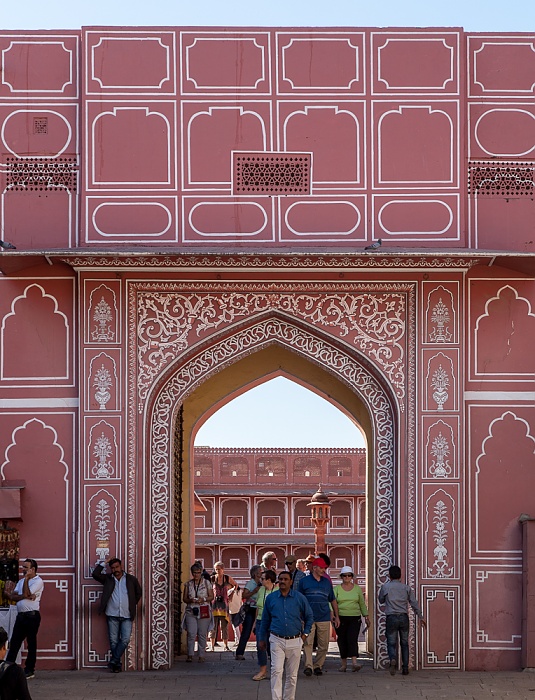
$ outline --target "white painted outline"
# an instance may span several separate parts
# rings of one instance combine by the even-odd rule
[[[457,412],[459,408],[458,387],[460,383],[455,373],[455,367],[459,368],[459,355],[457,347],[452,349],[436,350],[424,349],[422,359],[426,366],[426,373],[424,379],[421,383],[421,390],[423,393],[422,413],[438,412],[438,407],[432,397],[433,392],[431,384],[431,363],[438,358],[443,358],[448,363],[447,367],[442,367],[447,372],[451,382],[448,392],[448,399],[445,403],[450,403],[451,408],[444,408],[438,415],[445,413]]]
[[[451,310],[453,318],[452,323],[452,340],[443,345],[458,344],[459,330],[458,321],[459,315],[456,303],[455,298],[459,299],[459,282],[453,281],[445,281],[439,284],[432,282],[424,281],[422,285],[423,297],[427,296],[427,305],[422,304],[422,319],[424,331],[424,336],[421,341],[423,346],[437,346],[436,342],[427,340],[430,334],[430,325],[429,314],[431,306],[431,296],[435,294],[440,294],[440,290],[449,297],[450,301]],[[452,285],[455,289],[455,293],[450,289],[444,286],[445,284]]]
[[[381,237],[381,232],[376,224],[381,224],[378,220],[378,211],[393,201],[397,201],[410,203],[414,200],[423,202],[434,201],[438,201],[448,207],[453,214],[455,224],[450,235],[443,235],[432,232],[431,233],[421,232],[394,234],[396,242],[401,241],[429,241],[431,236],[441,235],[440,241],[461,241],[460,206],[460,196],[458,193],[451,191],[431,193],[423,192],[420,196],[413,192],[409,191],[405,193],[401,192],[396,192],[396,200],[389,199],[394,195],[380,194],[376,193],[372,194],[373,219],[375,230],[374,235],[374,239]],[[442,196],[445,199],[435,199]],[[398,190],[402,188],[390,188]],[[446,203],[451,201],[451,205]]]
[[[90,421],[97,421],[98,417],[91,417],[85,416],[86,455],[85,474],[84,479],[90,482],[105,483],[113,481],[119,481],[122,479],[121,458],[121,448],[117,441],[117,432],[122,436],[120,421],[120,416],[116,416],[119,420],[119,430],[117,430],[113,424],[109,422],[110,416],[103,417],[97,422],[90,423]],[[93,454],[92,449],[94,446],[93,440],[97,438],[95,431],[100,430],[102,425],[106,426],[110,429],[113,440],[114,454],[114,474],[104,478],[92,475]]]
[[[188,214],[188,223],[192,231],[199,235],[207,238],[234,237],[238,239],[252,237],[256,236],[263,232],[268,224],[269,220],[266,210],[257,202],[248,201],[240,202],[223,202],[204,201],[196,204],[191,208]],[[262,213],[264,220],[263,226],[255,231],[241,233],[236,231],[230,232],[220,232],[208,233],[202,232],[193,225],[192,218],[193,214],[197,208],[204,206],[215,206],[231,206],[231,207],[251,205],[259,209]]]
[[[435,199],[415,199],[410,200],[398,199],[393,199],[386,202],[382,205],[377,214],[377,220],[384,232],[392,236],[415,235],[434,236],[443,234],[450,229],[454,219],[454,214],[450,206],[441,200]],[[429,204],[427,203],[439,204],[446,208],[449,213],[449,222],[443,229],[435,231],[391,231],[383,224],[382,217],[383,213],[386,208],[393,205],[414,204]]]
[[[75,520],[75,515],[73,510],[75,482],[75,471],[74,454],[70,455],[72,459],[71,468],[65,460],[65,452],[63,446],[58,440],[58,434],[55,427],[34,416],[12,430],[10,437],[11,441],[7,446],[4,453],[4,460],[0,468],[1,479],[5,479],[5,468],[10,462],[8,454],[11,448],[17,445],[16,435],[20,431],[24,431],[32,423],[40,424],[44,430],[51,430],[53,437],[52,447],[59,449],[59,457],[56,463],[62,465],[64,469],[63,481],[65,485],[65,553],[65,557],[39,558],[40,563],[53,561],[65,564],[71,563],[69,559],[69,553],[74,556],[77,525],[73,521],[73,530],[69,531],[69,515]],[[77,449],[74,432],[74,413],[68,413],[72,420],[72,442],[73,450]],[[55,416],[64,414],[51,413],[42,415]],[[23,419],[24,415],[19,416]]]
[[[317,37],[313,36],[306,38],[291,37],[289,43],[280,46],[282,70],[280,76],[281,83],[286,82],[290,84],[291,88],[288,92],[293,92],[297,90],[301,90],[308,93],[315,90],[322,91],[334,91],[339,92],[345,90],[350,91],[352,87],[353,83],[359,83],[361,79],[360,75],[359,54],[360,46],[352,44],[350,37],[334,37],[330,38],[326,37]],[[303,43],[307,42],[311,44],[325,42],[333,43],[335,42],[348,44],[349,48],[354,50],[355,56],[354,69],[355,67],[355,77],[350,80],[349,84],[345,85],[321,85],[303,86],[295,85],[293,81],[287,76],[286,65],[286,51],[290,49],[293,43],[299,43]]]
[[[510,640],[497,639],[491,640],[481,627],[480,618],[480,586],[492,575],[522,575],[522,570],[520,562],[516,567],[513,562],[501,565],[469,564],[470,574],[469,581],[470,591],[468,596],[469,606],[469,649],[521,651],[521,634],[516,635]],[[488,643],[477,640],[478,632],[487,637]],[[500,584],[494,584],[495,588]]]
[[[5,128],[11,118],[18,114],[54,114],[64,121],[67,126],[68,138],[64,145],[57,153],[53,154],[48,153],[42,158],[50,159],[59,157],[65,152],[71,143],[73,134],[72,128],[69,122],[65,116],[59,112],[51,109],[19,109],[10,113],[6,118],[2,125],[0,136],[6,149],[16,157],[22,159],[31,159],[41,157],[38,155],[22,155],[11,149],[7,143],[5,137]],[[74,156],[78,159],[78,153]]]
[[[350,187],[355,188],[363,186],[362,178],[363,162],[365,156],[361,141],[361,127],[358,115],[348,109],[341,108],[340,106],[331,102],[319,103],[303,105],[303,103],[298,104],[301,108],[288,113],[281,124],[280,106],[291,104],[289,102],[279,103],[279,121],[281,133],[282,151],[299,152],[294,149],[288,149],[288,142],[287,131],[289,123],[293,117],[301,115],[309,117],[309,110],[317,110],[324,109],[333,111],[335,117],[342,115],[348,115],[354,122],[356,126],[355,133],[356,148],[355,159],[357,180],[345,180],[327,181],[316,179],[311,182],[313,192],[317,186],[326,185],[335,186],[339,188]],[[348,103],[342,102],[345,106]],[[363,104],[359,102],[357,104]]]
[[[182,216],[182,238],[181,243],[201,243],[198,239],[191,236],[189,218],[192,210],[201,204],[224,204],[234,206],[237,199],[241,203],[253,203],[262,208],[267,218],[267,224],[270,228],[270,235],[264,240],[262,240],[262,244],[275,242],[275,214],[274,210],[276,197],[257,197],[267,204],[265,209],[261,202],[255,201],[252,197],[242,198],[241,196],[230,201],[228,196],[222,195],[214,195],[203,197],[196,195],[187,195],[183,197]],[[208,238],[214,238],[219,235],[226,242],[236,242],[244,240],[245,235],[250,236],[253,234],[241,234],[241,237],[232,233],[225,233],[221,234],[209,234]],[[189,211],[188,208],[192,201],[196,202]],[[235,236],[234,241],[230,240],[231,235]],[[207,234],[198,234],[206,238]],[[196,233],[196,229],[191,230]],[[258,235],[257,231],[254,235]]]
[[[161,202],[141,202],[137,201],[127,202],[110,202],[103,202],[94,209],[91,216],[91,220],[95,231],[99,234],[105,237],[119,238],[136,237],[142,238],[149,237],[158,237],[166,234],[172,224],[172,215],[168,208],[164,206]],[[162,208],[166,212],[168,221],[166,226],[163,231],[151,233],[106,233],[97,226],[96,220],[97,212],[105,207],[111,207],[117,207],[125,206],[132,207],[154,206]]]
[[[284,89],[281,64],[282,60],[281,56],[283,47],[283,42],[293,38],[306,37],[308,41],[313,37],[316,41],[321,38],[328,40],[333,39],[346,40],[350,45],[353,40],[356,42],[355,47],[362,53],[361,66],[361,79],[362,85],[360,89],[356,89],[350,94],[363,96],[366,95],[366,61],[367,57],[365,48],[366,42],[366,34],[363,32],[357,32],[323,31],[319,34],[313,29],[309,30],[297,29],[293,32],[275,31],[275,38],[276,47],[275,54],[275,69],[276,95],[285,96],[295,95],[295,91],[291,89]],[[324,96],[334,93],[340,93],[340,88],[326,88],[322,89],[311,87],[307,89],[307,97],[320,96]]]
[[[485,117],[494,112],[503,112],[527,114],[529,116],[535,121],[535,114],[525,109],[514,108],[512,106],[508,108],[497,108],[488,110],[479,116],[473,130],[474,140],[483,152],[491,156],[516,158],[525,156],[535,150],[535,139],[532,147],[523,152],[517,153],[504,152],[500,153],[492,152],[484,147],[481,142],[477,132],[481,122]],[[535,135],[535,123],[532,128]],[[497,161],[496,166],[501,165]]]
[[[153,89],[159,91],[164,83],[171,80],[170,69],[170,47],[164,44],[161,36],[147,36],[142,34],[138,37],[128,36],[118,37],[103,35],[97,44],[91,45],[91,59],[90,63],[91,67],[91,80],[97,82],[102,90],[123,89],[130,90],[137,89]],[[166,58],[166,74],[157,85],[104,85],[99,77],[95,77],[95,51],[102,45],[104,41],[108,42],[119,41],[136,42],[134,41],[146,42],[155,41],[164,49]]]
[[[238,86],[215,86],[211,88],[199,87],[197,91],[187,88],[186,84],[189,79],[189,55],[188,50],[191,44],[186,43],[188,39],[209,41],[215,39],[233,41],[234,38],[230,38],[222,32],[201,30],[197,32],[179,31],[180,48],[182,59],[182,64],[186,68],[181,73],[181,95],[186,96],[192,96],[204,94],[228,96],[230,90],[242,96],[252,90]],[[253,94],[265,96],[271,95],[272,90],[271,83],[271,33],[264,31],[253,32],[239,31],[240,36],[235,38],[243,41],[251,41],[263,51],[263,68],[264,80],[268,83],[264,89],[255,90]]]
[[[477,317],[473,325],[474,353],[472,358],[473,366],[473,377],[481,378],[487,381],[493,381],[493,378],[500,377],[507,377],[511,379],[500,381],[515,381],[513,377],[521,377],[524,379],[518,381],[529,381],[535,379],[535,373],[518,372],[487,373],[479,371],[477,362],[478,356],[478,337],[479,325],[483,318],[490,318],[489,307],[493,302],[501,301],[501,293],[508,289],[513,293],[516,301],[524,302],[527,307],[527,316],[534,318],[535,314],[532,311],[532,307],[528,298],[519,294],[518,290],[510,284],[515,280],[508,279],[506,284],[503,284],[497,291],[495,296],[488,298],[485,303],[484,312]],[[501,282],[506,280],[497,280]]]
[[[428,103],[400,104],[398,108],[389,110],[382,113],[377,122],[377,142],[378,152],[377,167],[378,185],[397,186],[406,186],[404,187],[416,186],[420,189],[430,188],[435,189],[441,186],[457,186],[455,179],[455,164],[454,151],[456,145],[459,149],[458,138],[454,122],[451,117],[446,111],[439,109],[434,109],[432,105]],[[382,144],[382,133],[381,129],[383,120],[390,114],[394,114],[403,116],[403,110],[416,109],[427,110],[428,115],[440,114],[444,115],[449,122],[450,128],[449,138],[446,140],[451,144],[450,151],[450,175],[448,180],[432,180],[426,181],[420,180],[384,180],[382,176],[383,151]],[[458,103],[449,103],[455,105],[458,110]],[[379,105],[382,103],[375,103]]]
[[[474,85],[479,85],[482,93],[506,94],[527,94],[532,95],[535,85],[535,81],[528,90],[522,90],[517,88],[511,89],[486,89],[484,85],[477,77],[477,68],[478,54],[483,51],[488,46],[525,46],[530,47],[533,52],[535,52],[535,42],[511,42],[489,41],[483,41],[478,49],[473,52],[473,57],[469,56],[472,60],[469,64],[472,68],[473,72],[472,81]],[[476,40],[481,40],[481,37],[472,37],[468,36],[468,42]],[[499,37],[502,38],[510,38],[508,37]]]
[[[91,125],[91,187],[106,185],[114,186],[123,185],[131,185],[135,188],[144,188],[148,185],[171,186],[171,166],[172,162],[171,149],[171,140],[172,128],[167,117],[163,112],[151,111],[151,106],[138,106],[131,105],[127,106],[116,106],[110,111],[103,111],[96,115]],[[145,117],[155,116],[161,118],[166,126],[167,130],[167,180],[157,181],[138,180],[132,181],[108,181],[96,179],[96,165],[95,150],[98,146],[97,141],[95,136],[96,126],[99,120],[106,116],[117,117],[119,112],[126,112],[129,111],[140,111],[145,112]]]
[[[385,84],[387,89],[397,92],[404,90],[411,90],[434,91],[440,90],[445,91],[446,84],[450,82],[454,83],[455,79],[454,71],[455,63],[455,47],[447,45],[445,37],[433,37],[418,39],[409,37],[403,39],[399,38],[387,37],[383,45],[377,47],[377,81]],[[417,85],[391,86],[386,79],[381,77],[381,51],[387,47],[389,43],[408,43],[412,44],[417,43],[442,43],[444,47],[450,51],[450,76],[444,80],[441,87],[438,85]]]
[[[194,84],[197,90],[219,90],[223,89],[234,90],[251,90],[256,91],[258,84],[266,80],[265,70],[266,66],[265,53],[265,47],[257,43],[257,37],[229,37],[221,36],[219,37],[195,37],[194,41],[185,47],[186,59],[186,72],[185,79]],[[237,43],[238,42],[252,42],[254,48],[260,49],[262,75],[256,79],[255,85],[229,85],[225,86],[207,85],[199,85],[195,79],[190,76],[190,50],[194,48],[198,42],[204,42],[210,42],[220,41]]]
[[[263,150],[270,152],[264,119],[260,112],[253,111],[249,108],[242,105],[217,104],[211,106],[204,110],[195,112],[188,120],[186,127],[186,134],[183,135],[187,138],[184,150],[187,154],[187,164],[182,158],[182,168],[186,165],[187,171],[187,181],[183,181],[183,189],[196,187],[204,189],[213,185],[224,185],[226,190],[231,187],[232,173],[232,154],[234,151],[230,151],[229,180],[218,181],[214,180],[209,181],[195,180],[192,177],[192,161],[191,134],[193,123],[198,117],[205,116],[213,118],[216,111],[227,111],[231,110],[238,111],[239,117],[251,116],[256,118],[260,122],[263,144]],[[182,121],[182,127],[184,130],[184,121]]]
[[[459,479],[459,446],[455,440],[455,435],[459,435],[459,416],[451,416],[431,417],[427,416],[431,420],[422,422],[423,436],[423,451],[424,467],[422,470],[422,478],[435,482],[448,481]],[[439,425],[445,426],[443,432],[447,434],[451,447],[452,463],[451,474],[438,479],[431,474],[429,468],[431,432],[433,428],[438,428]],[[454,421],[455,426],[451,425]]]
[[[457,585],[438,585],[438,579],[433,585],[427,584],[421,586],[421,599],[425,620],[433,619],[431,605],[438,595],[442,594],[447,602],[452,602],[451,621],[451,651],[448,652],[443,660],[438,659],[434,652],[430,650],[430,632],[428,627],[424,631],[424,649],[422,655],[422,669],[434,670],[444,668],[444,669],[461,670],[462,666],[461,623],[462,618],[459,607],[461,599],[461,587]],[[442,640],[446,631],[442,626],[441,630]],[[453,653],[454,663],[448,663],[448,657],[452,658]],[[433,663],[431,663],[431,653],[433,657]]]
[[[66,87],[70,85],[74,86],[73,79],[73,59],[75,55],[72,49],[68,49],[65,45],[65,42],[55,41],[22,41],[12,40],[7,48],[2,50],[2,58],[1,62],[2,66],[6,65],[6,55],[14,45],[22,45],[35,46],[36,44],[42,46],[49,46],[53,45],[60,46],[69,55],[69,80],[64,83],[60,89],[15,89],[10,83],[5,80],[5,75],[2,69],[1,74],[2,78],[1,83],[9,87],[11,93],[19,93],[26,94],[39,93],[60,94],[64,93]],[[79,39],[73,35],[72,38]]]
[[[91,61],[88,54],[91,47],[91,41],[95,38],[118,38],[117,35],[124,36],[127,41],[129,37],[138,37],[147,38],[149,34],[151,38],[156,38],[169,37],[169,43],[167,47],[171,53],[170,65],[174,67],[176,63],[175,31],[165,31],[159,32],[152,30],[155,28],[148,28],[148,32],[130,31],[122,30],[118,28],[114,32],[109,29],[98,31],[82,29],[82,35],[83,49],[86,53],[85,70],[84,78],[86,85],[86,96],[93,96],[106,94],[106,100],[112,95],[111,91],[102,92],[89,90],[91,78],[89,74]],[[159,96],[163,95],[168,97],[176,94],[176,76],[174,72],[169,78],[172,84],[170,90],[155,90],[144,92],[142,89],[138,90],[130,86],[122,88],[118,87],[116,88],[119,99],[129,96],[135,98],[145,95],[149,97]]]
[[[10,304],[11,311],[3,317],[0,329],[0,345],[1,349],[0,366],[0,380],[9,382],[14,381],[28,381],[34,383],[41,381],[53,381],[59,379],[68,379],[70,376],[70,352],[71,330],[67,316],[60,310],[57,298],[51,294],[47,294],[41,285],[35,282],[30,284],[24,289],[23,293],[15,297]],[[4,373],[4,359],[6,354],[4,345],[5,329],[6,323],[8,318],[16,316],[15,306],[17,302],[23,299],[28,300],[27,294],[31,288],[37,288],[41,293],[42,298],[52,300],[54,304],[54,309],[53,314],[58,315],[63,318],[65,329],[66,374],[58,377],[51,376],[33,377],[22,376],[20,377],[6,377]]]
[[[326,240],[340,236],[349,236],[359,228],[362,218],[360,211],[356,205],[350,201],[341,199],[339,200],[313,201],[307,200],[292,203],[284,212],[284,223],[288,230],[296,236],[303,237],[312,237],[325,236]],[[299,232],[290,226],[288,219],[288,215],[294,207],[312,205],[316,206],[321,205],[347,205],[354,209],[357,215],[357,223],[348,231],[329,231],[307,232]]]
[[[89,356],[90,353],[95,351],[88,348],[84,348],[84,355],[87,372],[86,379],[86,392],[85,411],[89,412],[98,412],[102,415],[107,415],[111,412],[120,411],[122,407],[121,396],[121,373],[117,371],[117,366],[120,365],[120,357],[116,360],[112,355],[108,354],[110,349],[104,350],[97,355]],[[113,369],[113,375],[115,379],[115,404],[116,408],[105,408],[101,413],[97,407],[91,407],[91,398],[92,385],[91,381],[93,377],[93,364],[102,357],[106,358],[111,362]],[[110,350],[118,350],[115,347]]]

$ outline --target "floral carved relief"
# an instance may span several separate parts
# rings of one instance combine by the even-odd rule
[[[427,305],[424,318],[425,326],[425,342],[435,344],[448,344],[457,342],[457,311],[454,302],[454,294],[452,290],[441,285],[427,292]],[[429,288],[429,285],[424,285],[424,291]],[[458,295],[458,289],[455,294]]]
[[[457,478],[458,476],[456,453],[456,444],[454,438],[454,429],[450,422],[455,419],[450,418],[448,423],[440,419],[428,426],[425,450],[425,478],[442,479]]]
[[[139,294],[138,315],[138,385],[140,408],[155,377],[181,352],[214,332],[253,316],[277,311],[291,317],[305,321],[343,340],[364,354],[381,368],[390,380],[399,399],[403,400],[405,392],[405,379],[404,372],[406,321],[406,294],[402,291],[386,291],[368,287],[362,290],[355,289],[350,293],[294,293],[281,291],[227,292],[223,287],[219,294],[208,292],[183,293],[178,291],[154,292],[147,291]]]
[[[295,352],[318,364],[352,388],[362,398],[375,418],[376,432],[376,503],[375,507],[376,561],[379,582],[383,580],[393,557],[394,508],[393,455],[393,418],[390,403],[383,390],[370,373],[348,355],[319,337],[279,318],[268,318],[222,339],[180,366],[157,395],[151,421],[150,468],[152,528],[152,564],[151,633],[152,667],[159,668],[169,664],[169,585],[163,585],[169,575],[168,565],[170,529],[169,508],[171,485],[168,478],[171,472],[170,453],[175,408],[199,383],[243,357],[275,342],[290,348]],[[379,631],[377,649],[379,664],[386,663],[386,653],[383,636]],[[378,630],[384,629],[383,613],[378,613]]]
[[[426,505],[426,535],[428,540],[427,545],[427,578],[451,578],[455,576],[455,568],[454,563],[455,559],[454,548],[455,524],[454,520],[455,510],[455,505],[451,497],[444,491],[440,490],[428,499]]]
[[[109,285],[102,284],[90,292],[87,310],[87,318],[86,343],[103,344],[116,343],[119,341],[118,334],[118,323],[117,294],[116,290],[112,288],[113,282]]]

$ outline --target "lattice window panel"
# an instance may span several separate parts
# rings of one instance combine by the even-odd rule
[[[67,190],[74,193],[77,189],[77,175],[78,165],[76,156],[67,156],[58,158],[36,157],[21,158],[13,157],[6,157],[5,161],[7,165],[6,176],[6,186],[12,190],[29,191],[62,191]]]
[[[534,196],[534,185],[535,163],[531,162],[520,163],[516,162],[470,162],[469,166],[468,179],[468,195],[509,197]]]
[[[274,196],[279,195],[309,195],[311,191],[311,153],[266,152],[257,153],[233,152],[233,195],[253,195],[257,194]]]

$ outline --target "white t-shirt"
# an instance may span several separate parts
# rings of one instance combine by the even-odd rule
[[[234,592],[231,598],[229,598],[229,613],[232,614],[238,613],[241,607],[242,603],[242,589],[238,590],[234,589]]]
[[[19,613],[23,612],[38,611],[40,607],[40,601],[42,593],[44,587],[44,583],[42,579],[39,575],[36,575],[28,581],[30,592],[35,595],[35,600],[32,600],[25,598],[16,602],[16,606]],[[23,592],[24,578],[20,578],[13,592],[21,596]]]

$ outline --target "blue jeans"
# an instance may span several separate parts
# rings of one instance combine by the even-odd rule
[[[113,616],[107,616],[108,632],[111,654],[110,664],[120,667],[123,654],[129,643],[133,624],[131,619]]]
[[[409,619],[408,614],[391,614],[386,616],[386,632],[388,656],[390,660],[397,660],[398,635],[401,648],[402,668],[408,670],[409,658]]]
[[[257,611],[256,607],[248,607],[245,617],[242,624],[242,629],[239,642],[236,651],[236,656],[243,656],[245,652],[246,646],[252,631],[255,622]]]

